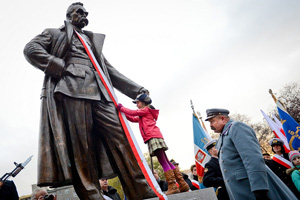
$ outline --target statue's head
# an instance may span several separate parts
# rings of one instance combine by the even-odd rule
[[[68,7],[66,15],[66,19],[72,24],[77,27],[81,29],[86,26],[88,25],[88,19],[86,18],[88,14],[88,13],[83,6],[83,3],[79,2],[75,2],[77,3],[73,3]]]

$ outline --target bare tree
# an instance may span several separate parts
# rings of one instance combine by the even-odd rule
[[[265,120],[263,122],[255,123],[253,123],[250,125],[254,130],[257,136],[259,142],[261,146],[262,152],[267,153],[272,153],[272,149],[268,142],[269,142],[270,139],[275,137],[275,136],[271,129]]]

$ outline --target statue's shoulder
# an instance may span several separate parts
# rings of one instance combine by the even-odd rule
[[[51,34],[52,35],[60,34],[61,32],[65,32],[65,26],[64,25],[58,28],[47,28],[42,32],[47,32]]]
[[[89,36],[91,35],[96,36],[105,37],[105,34],[99,33],[95,33],[91,31],[87,30],[84,30],[84,33]]]

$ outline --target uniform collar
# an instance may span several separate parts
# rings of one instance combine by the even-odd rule
[[[221,135],[228,135],[229,130],[231,126],[234,122],[234,120],[230,119],[225,125],[222,131]]]

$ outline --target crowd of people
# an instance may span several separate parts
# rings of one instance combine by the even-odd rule
[[[151,105],[152,100],[149,96],[149,91],[125,76],[118,71],[107,61],[102,52],[105,35],[82,30],[89,22],[87,18],[88,13],[81,2],[75,2],[67,8],[65,25],[58,29],[46,29],[40,34],[33,38],[24,48],[24,54],[29,63],[43,72],[45,76],[41,98],[41,119],[39,156],[38,185],[55,187],[73,184],[76,192],[81,199],[103,199],[103,196],[116,200],[120,199],[115,189],[108,185],[106,177],[119,176],[124,190],[129,199],[146,199],[156,195],[146,182],[143,174],[133,153],[117,113],[122,111],[129,121],[139,123],[140,131],[143,138],[148,147],[151,156],[156,156],[165,173],[166,181],[161,180],[154,170],[154,175],[161,188],[168,195],[200,189],[194,164],[191,168],[191,177],[179,171],[179,164],[173,160],[169,160],[166,154],[168,147],[160,130],[156,125],[159,111]],[[299,198],[300,172],[299,173],[300,157],[298,152],[290,152],[290,157],[285,151],[279,139],[273,139],[270,143],[276,158],[284,163],[290,159],[294,166],[290,168],[267,155],[262,155],[254,130],[246,124],[230,119],[228,109],[207,109],[207,120],[210,124],[211,129],[220,134],[218,141],[211,141],[204,146],[211,156],[211,160],[206,164],[203,180],[204,187],[212,187],[216,189],[218,199],[254,199],[258,200],[279,199],[287,199],[291,200]],[[107,85],[112,86],[130,98],[137,104],[138,110],[130,110],[121,104],[115,105],[113,96]],[[32,199],[42,199],[47,195],[44,190],[38,190],[33,193]],[[98,73],[99,69],[103,70],[104,78]],[[3,185],[0,193],[8,185]]]
[[[210,124],[211,129],[220,134],[220,139],[209,141],[204,147],[211,156],[211,160],[205,164],[203,183],[204,187],[211,187],[215,188],[216,194],[218,199],[254,199],[258,200],[279,199],[300,199],[300,153],[297,151],[291,151],[287,153],[284,147],[284,143],[281,139],[275,138],[271,139],[269,143],[274,154],[273,158],[269,153],[262,153],[257,139],[254,130],[244,123],[230,119],[228,110],[224,109],[207,109],[207,120]],[[191,170],[190,179],[198,181],[195,165],[191,165]],[[163,180],[157,179],[161,182]]]
[[[210,124],[211,129],[220,134],[220,139],[209,141],[204,147],[212,158],[205,165],[204,175],[202,181],[204,187],[214,187],[218,200],[239,199],[254,199],[258,200],[279,199],[300,199],[300,153],[297,151],[291,151],[287,153],[282,140],[277,138],[271,139],[269,143],[274,154],[273,158],[269,153],[262,153],[257,139],[255,133],[252,128],[241,122],[230,119],[228,110],[224,109],[207,109],[207,120]],[[157,170],[153,169],[153,174],[161,189],[167,195],[201,189],[198,175],[195,164],[190,167],[190,174],[188,175],[179,171],[179,163],[173,159],[165,161],[167,157],[164,151],[168,149],[160,132],[161,138],[148,146],[152,150],[154,155],[159,157],[157,150],[162,149],[162,155],[163,159],[158,159],[163,167],[166,176],[166,181],[161,179],[158,175]],[[141,105],[139,109],[147,109],[148,114],[144,111],[140,112],[139,111],[133,112],[119,104],[118,110],[126,112],[128,118],[133,115],[138,115],[137,119],[130,119],[138,121],[151,113],[150,109],[155,109],[149,107],[150,103],[144,103],[152,100],[145,94],[138,96],[134,101],[138,106]],[[117,190],[108,184],[108,178],[100,178],[99,183],[101,188],[102,196],[106,199],[121,200]],[[0,195],[13,195],[8,198],[9,199],[17,199],[18,195],[15,187],[12,181],[8,181],[1,185]],[[39,188],[32,193],[31,200],[55,199],[54,197],[49,196],[46,190]],[[150,132],[146,141],[155,138]],[[8,187],[13,188],[11,193],[4,193]],[[155,122],[146,127],[152,131],[151,126],[155,126]],[[168,176],[168,171],[172,173],[172,177]],[[145,130],[145,126],[140,129]],[[167,171],[164,169],[168,165]],[[6,197],[0,199],[7,199]]]

